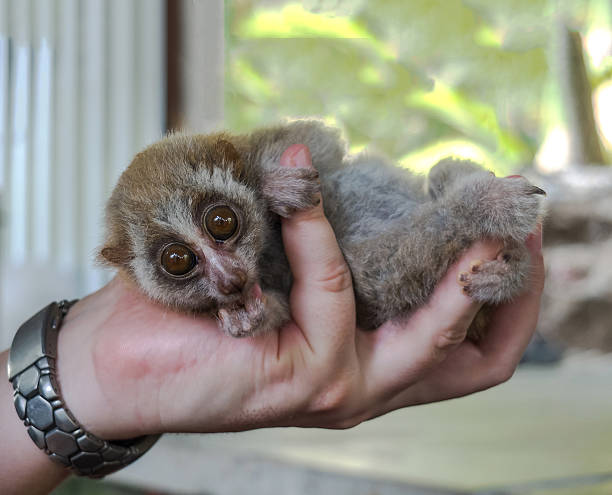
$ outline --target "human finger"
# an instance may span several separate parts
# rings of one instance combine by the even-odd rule
[[[409,405],[442,400],[462,396],[489,388],[504,382],[512,376],[536,328],[545,276],[542,252],[542,238],[541,225],[529,237],[526,244],[531,256],[531,275],[528,290],[514,301],[500,306],[492,315],[488,330],[483,340],[477,343],[465,341],[448,356],[446,360],[428,374],[422,380],[398,395],[384,406],[384,412]]]
[[[367,375],[373,389],[385,390],[389,393],[393,394],[405,388],[407,383],[412,383],[442,361],[464,341],[469,327],[482,304],[475,301],[461,290],[457,283],[458,274],[467,270],[473,260],[480,259],[495,259],[501,246],[496,242],[481,242],[472,246],[457,262],[452,265],[437,286],[428,303],[413,314],[405,322],[387,323],[371,334],[363,334],[361,345],[370,355]]]
[[[290,300],[292,316],[313,348],[327,349],[335,352],[349,339],[353,339],[355,326],[355,305],[350,271],[340,250],[334,233],[324,214],[322,202],[309,210],[296,212],[291,217],[282,220],[282,236],[285,250],[294,279]],[[281,156],[280,165],[286,167],[311,167],[312,163],[308,146],[297,144],[288,148]],[[334,345],[337,349],[330,349],[329,345]]]
[[[515,300],[510,303],[501,306],[493,313],[490,323],[488,332],[478,346],[484,358],[484,366],[494,364],[500,368],[499,375],[511,375],[521,358],[536,329],[545,279],[545,269],[542,251],[542,227],[540,223],[536,229],[527,239],[526,246],[530,254],[531,260],[530,280],[527,290]]]

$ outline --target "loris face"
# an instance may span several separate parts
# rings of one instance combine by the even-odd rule
[[[184,311],[196,312],[241,305],[249,291],[256,290],[258,256],[267,231],[265,208],[246,177],[241,158],[232,144],[218,136],[187,136],[175,135],[151,146],[137,156],[121,177],[107,207],[107,243],[100,253],[104,260],[119,268],[138,283],[151,298]]]

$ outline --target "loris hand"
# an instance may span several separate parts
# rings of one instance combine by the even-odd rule
[[[540,233],[531,234],[528,243],[533,265],[530,293],[498,309],[485,338],[477,344],[464,340],[468,327],[480,306],[462,292],[456,278],[475,259],[495,259],[499,247],[493,243],[475,245],[447,273],[427,305],[403,323],[387,323],[374,332],[363,333],[355,328],[355,307],[350,274],[320,205],[283,221],[283,240],[295,279],[291,295],[292,322],[279,331],[239,340],[220,333],[216,321],[177,314],[155,304],[119,278],[74,306],[68,314],[59,337],[59,378],[66,402],[82,424],[103,438],[116,439],[161,432],[208,432],[241,430],[270,426],[312,426],[343,429],[398,408],[465,395],[501,383],[511,376],[535,328],[544,278]],[[308,149],[295,144],[281,157],[283,166],[309,166]]]

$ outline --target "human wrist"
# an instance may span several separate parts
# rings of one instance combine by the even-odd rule
[[[94,477],[101,477],[118,470],[137,459],[153,445],[159,436],[153,435],[140,435],[123,442],[108,441],[92,433],[78,421],[66,403],[59,383],[57,370],[58,352],[58,337],[67,313],[74,302],[63,301],[49,304],[21,325],[14,337],[8,360],[8,375],[14,389],[14,401],[16,412],[27,428],[27,432],[36,445],[47,453],[52,460],[71,469],[78,474]],[[93,394],[80,394],[81,404],[88,404],[91,397],[96,397],[96,389]],[[76,383],[87,383],[88,373],[81,373]],[[79,354],[87,356],[87,347],[82,347],[69,355]],[[87,365],[82,370],[91,370]]]
[[[156,414],[148,416],[139,413],[138,408],[139,391],[129,387],[130,383],[117,381],[110,388],[108,383],[101,385],[98,370],[101,358],[112,360],[114,356],[102,356],[96,350],[99,338],[114,308],[112,293],[102,289],[75,304],[65,317],[58,340],[57,374],[63,397],[77,420],[89,431],[102,439],[111,440],[127,439],[159,432],[159,428],[149,419]]]

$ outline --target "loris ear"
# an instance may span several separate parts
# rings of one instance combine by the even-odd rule
[[[241,156],[232,143],[224,139],[218,139],[213,146],[213,151],[218,158],[220,163],[223,163],[233,170],[233,174],[236,178],[240,178],[244,171],[244,163]]]
[[[109,264],[118,267],[126,267],[133,258],[133,257],[130,251],[123,247],[119,247],[110,245],[105,245],[100,251],[98,258],[101,262],[105,264]]]

